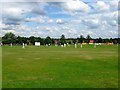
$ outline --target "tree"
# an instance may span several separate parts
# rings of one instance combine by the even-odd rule
[[[86,39],[90,39],[88,40],[92,39],[90,36],[90,35],[87,35]]]
[[[105,39],[104,40],[105,43],[109,43],[109,39],[107,38]]]
[[[35,38],[36,37],[32,36],[28,39],[30,39],[30,42],[33,46],[35,43]]]
[[[22,43],[27,43],[27,38],[26,37],[22,37]]]
[[[60,41],[61,45],[65,44],[66,43],[65,36],[66,35],[61,35]]]
[[[114,44],[118,44],[118,39],[116,38],[114,38],[113,41]]]
[[[4,44],[11,44],[9,43],[15,44],[17,40],[17,37],[15,35],[15,33],[14,35],[11,31],[10,33],[6,33],[3,37],[2,39]]]
[[[93,39],[89,36],[91,35],[87,35],[86,40],[87,38],[87,43],[89,43],[90,39]]]
[[[113,43],[113,39],[111,37],[109,40],[110,43]]]
[[[38,37],[37,40],[34,41],[40,42],[41,45],[44,45],[44,39],[40,37]]]
[[[102,43],[102,38],[100,37],[99,36],[98,43]]]
[[[20,44],[24,43],[22,41],[22,37],[18,36],[17,39],[16,43]]]
[[[83,35],[80,35],[79,43],[80,42],[82,44],[84,40],[84,39]]]
[[[45,40],[45,44],[51,44],[52,42],[52,40],[48,35]]]

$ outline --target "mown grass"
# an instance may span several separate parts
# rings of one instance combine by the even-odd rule
[[[3,88],[117,88],[118,86],[118,47],[115,45],[107,45],[97,46],[97,48],[93,48],[93,45],[84,45],[83,48],[77,47],[79,48],[74,48],[74,46],[66,47],[67,48],[58,47],[50,46],[52,47],[39,46],[41,47],[29,46],[28,46],[24,49],[22,49],[22,46],[16,46],[10,47],[6,46],[2,47],[2,59],[3,65],[2,63],[3,71]]]

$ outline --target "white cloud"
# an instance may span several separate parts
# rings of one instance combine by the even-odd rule
[[[6,24],[19,24],[24,17],[23,14],[23,10],[20,8],[10,7],[7,7],[3,8],[2,16],[3,18],[3,22]]]
[[[85,36],[89,34],[93,37],[116,37],[117,35],[117,31],[118,13],[117,9],[113,9],[117,7],[116,4],[118,3],[115,3],[99,1],[96,3],[94,3],[88,4],[81,1],[73,1],[73,0],[70,2],[58,3],[57,6],[58,4],[60,5],[56,7],[55,6],[53,11],[52,12],[49,8],[46,9],[49,9],[48,11],[46,10],[45,5],[47,5],[47,7],[51,7],[51,4],[53,7],[53,4],[56,5],[55,3],[50,4],[42,3],[4,3],[3,14],[3,23],[0,24],[0,28],[1,27],[4,29],[2,31],[4,35],[5,33],[10,31],[15,33],[16,35],[25,36],[31,36],[31,35],[43,37],[49,36],[54,37],[60,37],[63,32],[66,36],[67,37],[78,37],[76,36],[82,34]],[[89,4],[90,5],[91,5],[95,8],[90,8]],[[68,15],[68,17],[64,17],[64,15]],[[30,25],[33,23],[37,25]],[[52,14],[50,16],[50,11],[51,11]],[[54,10],[58,10],[58,13],[57,11],[55,12]],[[31,23],[27,23],[30,22],[32,22]]]
[[[20,8],[14,8],[16,7],[12,8],[14,7],[5,9],[3,8],[5,13],[8,15],[19,16],[23,13],[22,9]]]
[[[103,19],[107,18],[110,19],[114,20],[113,19],[117,20],[118,18],[118,11],[114,11],[114,12],[103,13],[105,14],[102,16],[106,17]]]
[[[115,8],[116,8],[117,5],[118,7],[118,1],[117,0],[115,1],[110,1],[110,5]]]
[[[7,24],[21,24],[27,16],[30,16],[27,14],[36,14],[40,16],[45,16],[45,12],[44,7],[46,4],[47,3],[37,3],[33,2],[29,3],[22,3],[24,2],[18,3],[13,2],[9,3],[3,3],[2,2],[3,6],[2,10],[3,8],[2,12],[3,10],[2,15],[3,19],[2,17],[4,23]],[[40,18],[36,18],[39,20],[35,20],[35,18],[33,18],[33,22],[34,21],[42,22]]]
[[[41,3],[35,3],[35,4],[31,11],[32,13],[40,15],[45,15],[46,13],[45,9],[44,11],[44,6],[48,4],[43,2]]]
[[[48,22],[49,23],[51,23],[55,21],[53,19],[49,19]]]
[[[49,1],[48,5],[58,8],[59,8],[63,10],[62,13],[66,14],[75,15],[79,13],[89,13],[91,11],[91,7],[87,4],[82,1],[78,0],[70,0],[72,1],[58,2],[52,2],[50,3]],[[62,12],[58,12],[56,13],[60,13]]]
[[[43,16],[39,16],[39,17],[27,18],[24,20],[27,22],[35,22],[40,23],[44,23],[45,21]]]
[[[56,22],[58,24],[64,24],[64,21],[61,19],[57,19]]]
[[[66,10],[71,11],[76,11],[89,12],[90,11],[90,7],[88,5],[81,1],[77,0],[76,1],[72,1],[66,2],[61,6]]]
[[[96,19],[87,19],[82,21],[86,26],[87,24],[88,28],[95,29],[93,28],[98,28],[100,24],[100,20]]]
[[[16,0],[1,0],[1,2],[68,2],[65,0],[28,0],[30,1],[26,0],[18,0],[20,1]],[[68,0],[71,1],[73,0]]]
[[[17,8],[7,5],[9,4],[5,5],[7,4],[2,4],[5,6],[1,9],[3,9],[2,12],[3,10],[2,15],[2,19],[3,23],[8,24],[19,24],[19,23],[23,18],[22,12],[23,13],[22,9],[15,7]]]
[[[115,11],[113,12],[112,12],[101,14],[101,17],[102,21],[106,21],[107,24],[113,27],[116,26],[117,28],[118,22],[118,13],[119,12]],[[106,25],[106,27],[107,27],[107,26]]]
[[[103,12],[104,11],[109,11],[110,7],[108,3],[107,5],[104,1],[97,1],[97,3],[92,6],[98,10]]]
[[[28,32],[32,32],[32,29],[30,27],[23,25],[10,25],[2,24],[4,25],[0,28],[2,28],[1,33],[2,31],[2,35],[3,35],[8,32],[12,32],[17,35],[24,36],[28,36]]]

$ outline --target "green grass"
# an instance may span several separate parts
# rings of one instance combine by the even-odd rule
[[[0,46],[0,89],[2,89],[2,48]]]
[[[84,45],[83,48],[79,48],[81,47],[75,49],[74,46],[66,47],[67,48],[57,47],[48,47],[42,46],[38,47],[32,46],[27,46],[27,48],[23,49],[22,50],[22,46],[18,46],[10,47],[6,46],[2,47],[3,76],[3,88],[117,88],[118,86],[118,47],[115,45],[108,45],[96,46],[98,47],[94,49],[92,45]]]

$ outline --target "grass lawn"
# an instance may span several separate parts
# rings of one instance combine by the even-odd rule
[[[2,76],[3,84],[2,82],[3,88],[117,88],[118,86],[118,49],[117,45],[106,45],[96,46],[98,47],[94,49],[92,45],[84,45],[83,48],[74,48],[74,46],[63,48],[59,46],[55,47],[55,46],[48,47],[44,46],[37,47],[33,46],[27,46],[27,48],[23,49],[22,46],[12,46],[14,47],[4,46],[2,48],[2,67],[3,73],[2,71],[3,77]]]

